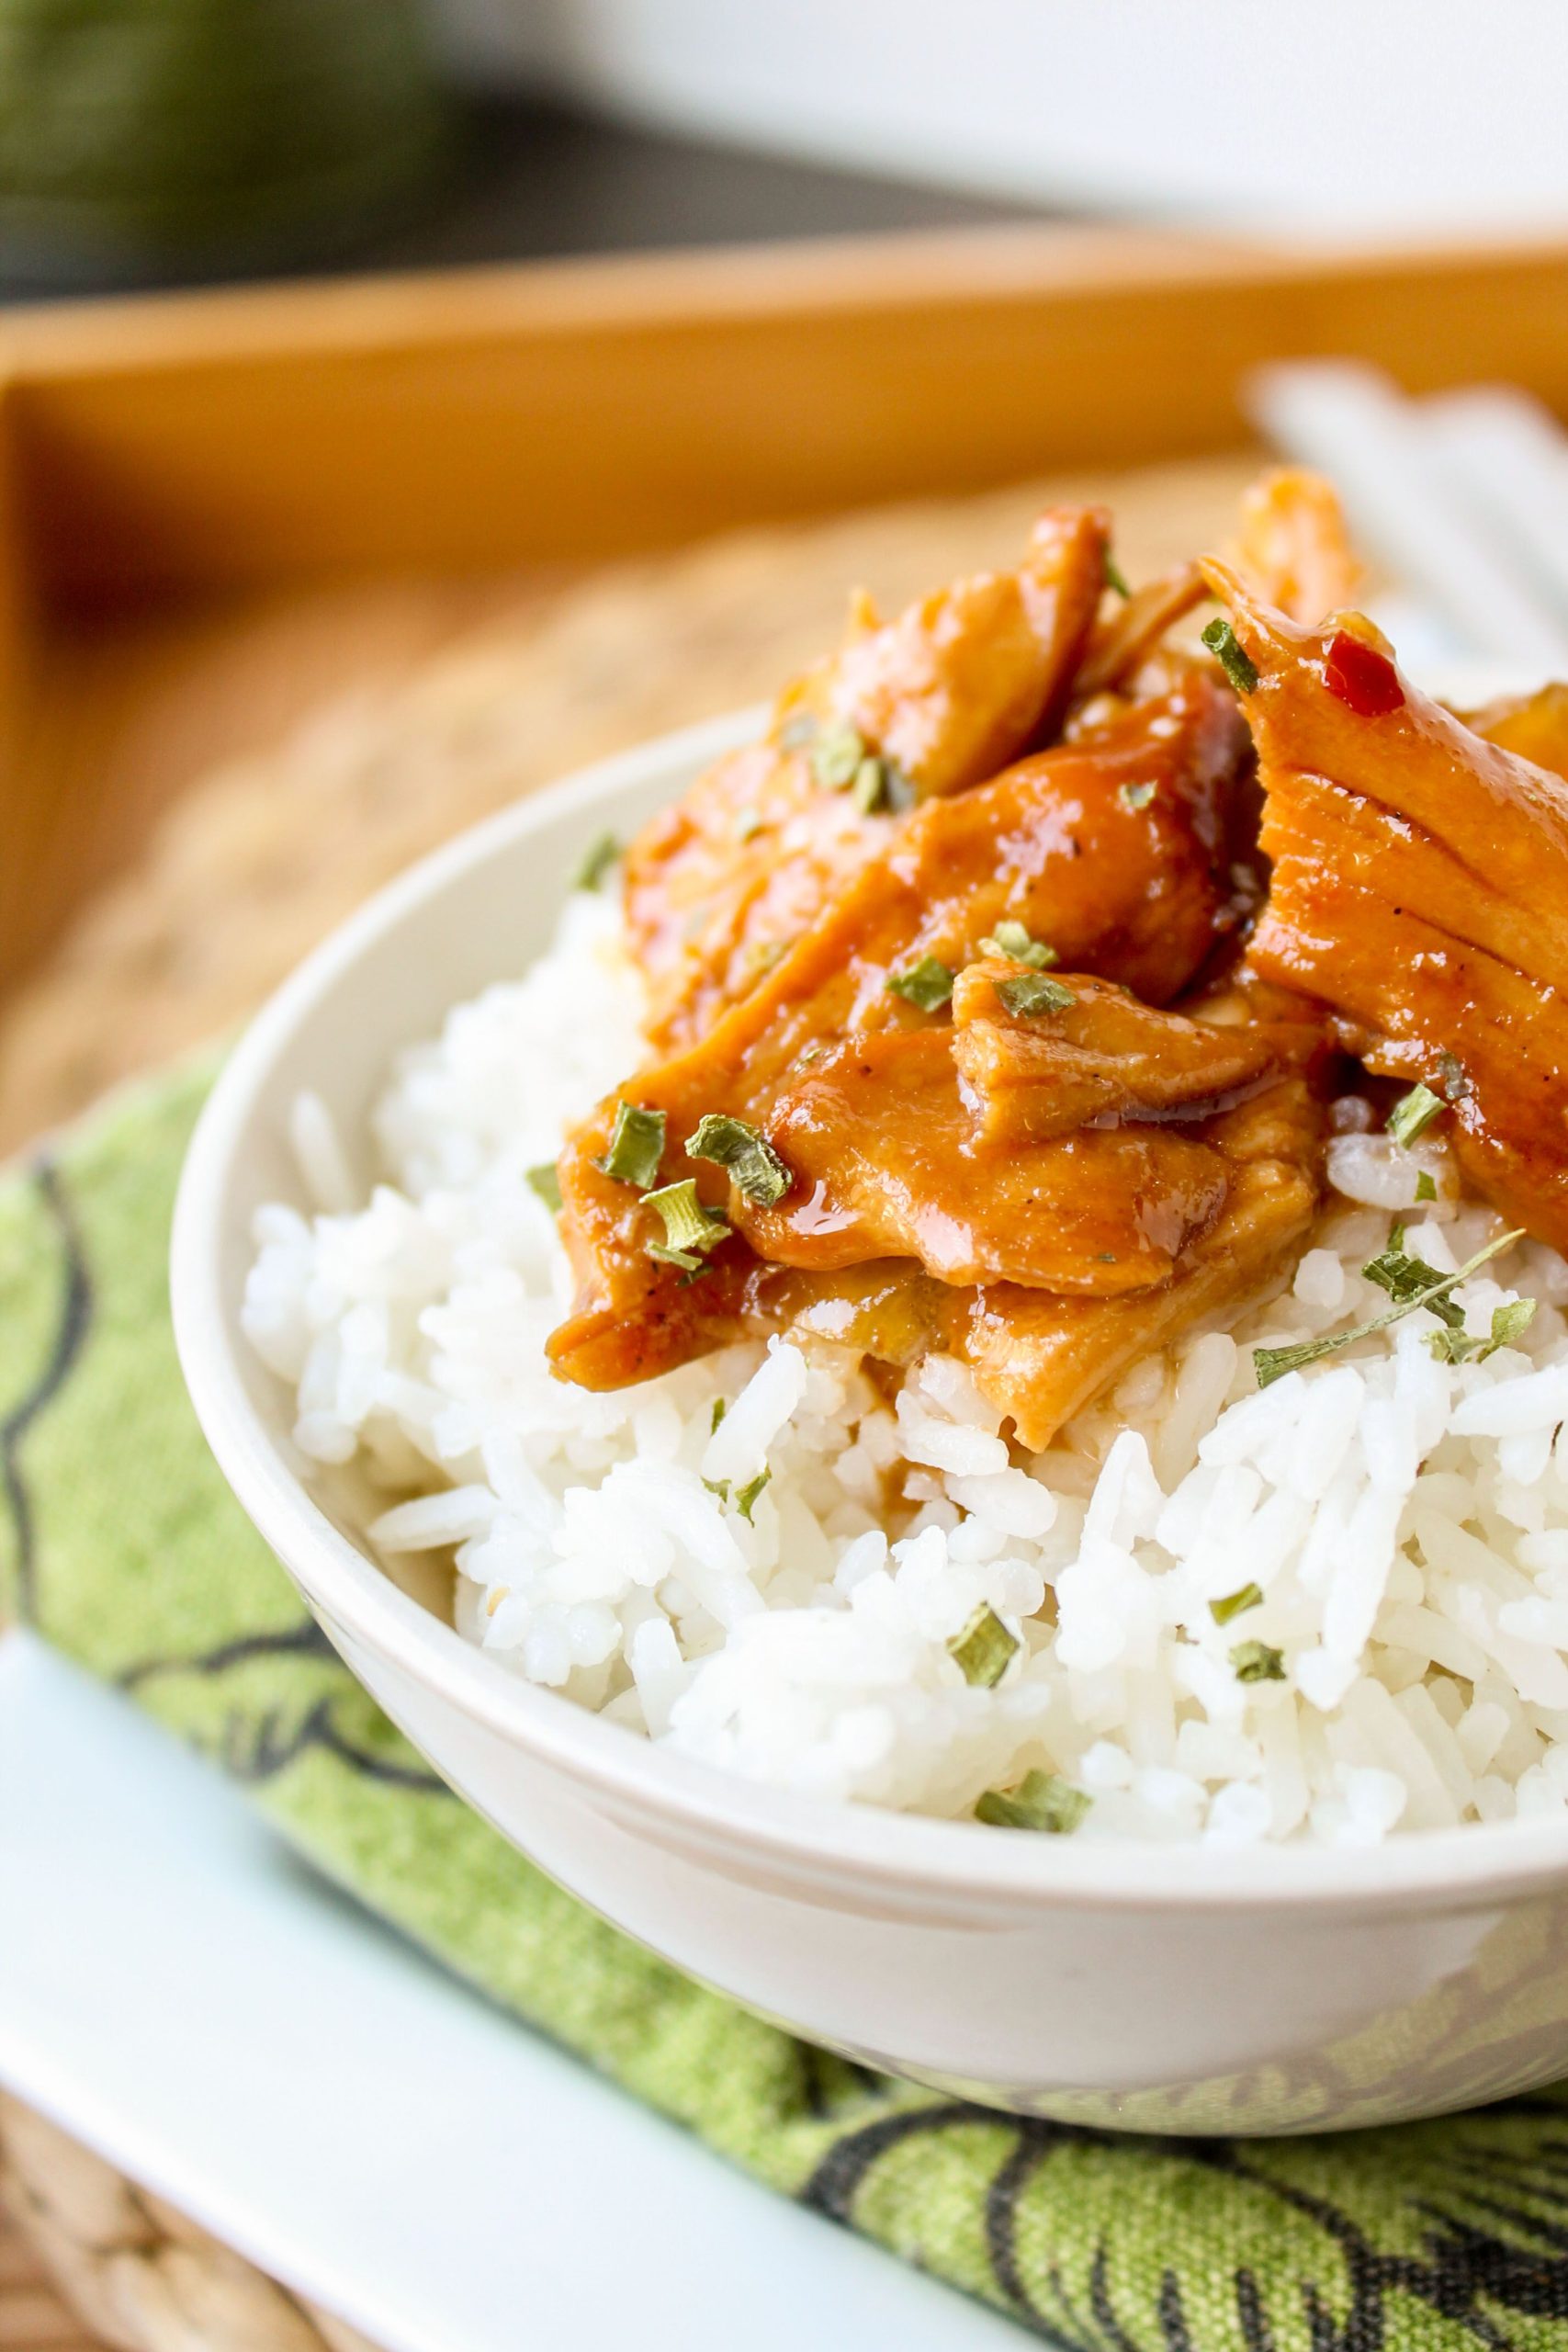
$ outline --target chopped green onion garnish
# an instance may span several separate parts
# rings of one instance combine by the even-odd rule
[[[927,955],[903,971],[891,974],[886,983],[886,990],[927,1012],[936,1011],[951,1000],[954,976],[951,967],[932,956]]]
[[[1229,1658],[1237,1680],[1246,1683],[1285,1680],[1283,1652],[1259,1641],[1252,1640],[1239,1644],[1230,1650]]]
[[[666,1246],[673,1252],[705,1252],[715,1247],[729,1232],[728,1223],[722,1212],[706,1206],[698,1198],[694,1180],[688,1178],[658,1190],[644,1193],[644,1205],[655,1209],[664,1223]]]
[[[1385,1313],[1345,1332],[1278,1349],[1256,1348],[1252,1351],[1258,1388],[1264,1388],[1281,1377],[1393,1324],[1408,1313],[1423,1308],[1439,1312],[1449,1305],[1451,1293],[1476,1271],[1522,1238],[1523,1227],[1507,1232],[1474,1256],[1452,1274],[1437,1277],[1430,1287],[1402,1297]],[[1393,1253],[1391,1250],[1372,1264],[1385,1264]],[[1382,1286],[1390,1289],[1392,1283],[1384,1279]],[[1371,1275],[1371,1266],[1362,1270]]]
[[[1118,789],[1118,797],[1122,806],[1130,811],[1138,812],[1147,808],[1154,800],[1157,787],[1153,781],[1124,782]]]
[[[1400,1304],[1406,1302],[1444,1281],[1440,1272],[1405,1250],[1404,1223],[1397,1223],[1392,1227],[1386,1250],[1362,1266],[1362,1274]],[[1445,1297],[1433,1306],[1445,1321],[1454,1320],[1462,1325],[1463,1314]]]
[[[733,1498],[734,1506],[749,1524],[752,1524],[752,1512],[757,1500],[771,1480],[772,1471],[765,1466],[761,1472],[745,1485],[735,1491]],[[731,1502],[731,1482],[728,1479],[711,1480],[704,1478],[702,1483],[705,1489],[716,1496],[727,1506]]]
[[[1530,1299],[1519,1299],[1498,1306],[1493,1312],[1490,1341],[1487,1351],[1511,1344],[1523,1334],[1532,1321],[1537,1309],[1537,1302]]]
[[[1418,1083],[1393,1104],[1386,1122],[1386,1130],[1398,1145],[1405,1148],[1418,1138],[1442,1113],[1445,1106],[1441,1098],[1423,1083]]]
[[[727,1404],[725,1398],[717,1397],[714,1400],[710,1419],[710,1434],[716,1432],[726,1415]]]
[[[659,1242],[646,1244],[645,1254],[660,1262],[671,1265],[682,1270],[679,1287],[685,1287],[711,1273],[713,1267],[695,1252],[673,1248]]]
[[[614,1129],[607,1152],[594,1163],[606,1176],[646,1191],[656,1182],[665,1142],[666,1113],[638,1108],[623,1101],[618,1103]]]
[[[1022,963],[1037,970],[1054,966],[1059,959],[1055,950],[1045,943],[1035,940],[1022,923],[1012,920],[1004,920],[997,924],[994,933],[980,941],[981,953]]]
[[[853,780],[852,801],[861,814],[900,812],[912,806],[917,797],[913,784],[895,762],[884,756],[868,754],[860,763]]]
[[[748,1524],[752,1523],[752,1514],[755,1504],[771,1480],[772,1474],[770,1468],[765,1467],[744,1486],[737,1490],[734,1498],[736,1508]]]
[[[1224,1625],[1236,1616],[1261,1604],[1264,1597],[1260,1587],[1255,1582],[1249,1582],[1232,1593],[1211,1601],[1209,1605],[1212,1618],[1217,1625]]]
[[[620,844],[613,833],[605,831],[589,845],[570,876],[569,888],[574,890],[591,890],[598,888],[607,872],[621,855]]]
[[[946,1646],[971,1687],[994,1688],[1021,1645],[988,1604],[981,1604]]]
[[[1034,1770],[1013,1789],[987,1791],[974,1807],[976,1818],[991,1826],[1055,1835],[1069,1834],[1078,1826],[1091,1808],[1092,1798],[1057,1775]]]
[[[789,1192],[793,1179],[789,1168],[764,1136],[756,1129],[728,1114],[705,1114],[685,1147],[689,1157],[713,1162],[728,1169],[736,1186],[748,1200],[763,1206],[773,1205]]]
[[[1405,1251],[1404,1222],[1393,1225],[1386,1250],[1362,1268],[1363,1275],[1400,1302],[1408,1301],[1443,1280],[1437,1269]],[[1465,1337],[1465,1314],[1450,1297],[1443,1296],[1427,1300],[1428,1309],[1445,1326],[1445,1332],[1432,1335],[1428,1344],[1436,1356],[1458,1362],[1485,1347],[1485,1341],[1469,1341]]]
[[[1430,1172],[1424,1169],[1417,1171],[1416,1196],[1416,1204],[1434,1203],[1438,1197],[1437,1185]]]
[[[1006,1010],[1016,1016],[1032,1016],[1064,1010],[1077,1002],[1076,993],[1063,983],[1041,972],[1003,978],[995,983],[996,994]]]
[[[1469,1335],[1461,1325],[1448,1325],[1428,1336],[1427,1348],[1437,1361],[1458,1363],[1472,1360],[1483,1361],[1499,1349],[1512,1344],[1529,1326],[1536,1313],[1536,1301],[1524,1298],[1497,1306],[1493,1313],[1489,1337],[1478,1339]]]
[[[860,763],[854,776],[852,796],[853,804],[859,812],[864,815],[874,814],[885,806],[886,798],[886,771],[885,763],[876,755],[867,755]]]
[[[765,820],[760,811],[749,806],[738,812],[734,825],[734,837],[738,843],[743,843],[749,841],[763,829]]]
[[[792,751],[803,750],[816,740],[819,729],[819,723],[816,716],[808,710],[800,710],[793,714],[780,729],[778,740],[783,748]]]
[[[558,1214],[561,1211],[563,1204],[557,1166],[552,1160],[527,1170],[525,1182],[547,1208]]]
[[[1116,594],[1125,599],[1130,598],[1133,593],[1129,583],[1115,560],[1108,546],[1104,551],[1102,561],[1104,583]]]
[[[1256,688],[1258,679],[1258,670],[1240,644],[1229,621],[1218,616],[1201,631],[1202,642],[1213,652],[1237,693],[1249,694]]]
[[[852,727],[840,726],[819,737],[812,752],[812,764],[818,782],[829,790],[844,790],[853,784],[863,763],[868,755],[868,748],[857,731]]]

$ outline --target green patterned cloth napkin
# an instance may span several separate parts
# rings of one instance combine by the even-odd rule
[[[998,2116],[871,2075],[805,2045],[689,1982],[588,1914],[459,1804],[379,1714],[316,1632],[282,1573],[230,1497],[198,1434],[175,1364],[164,1265],[172,1193],[208,1073],[187,1070],[113,1102],[0,1190],[0,1600],[246,1783],[281,1831],[325,1871],[518,2015],[756,2176],[1075,2352],[1423,2352],[1433,2346],[1568,2347],[1568,2095],[1556,2094],[1402,2130],[1269,2143],[1155,2141]]]

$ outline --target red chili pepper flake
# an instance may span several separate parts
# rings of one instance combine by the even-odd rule
[[[1337,632],[1327,650],[1325,674],[1327,689],[1357,714],[1367,718],[1386,715],[1404,705],[1404,695],[1395,667],[1382,652],[1347,630]]]

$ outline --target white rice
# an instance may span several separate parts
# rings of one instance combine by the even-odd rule
[[[1258,1392],[1249,1351],[1348,1328],[1389,1305],[1359,1272],[1404,1211],[1413,1251],[1450,1272],[1487,1241],[1496,1220],[1461,1199],[1447,1152],[1429,1136],[1411,1154],[1350,1125],[1329,1147],[1337,1200],[1283,1290],[1229,1333],[1209,1329],[1134,1371],[1040,1457],[1021,1455],[955,1360],[929,1359],[889,1408],[852,1352],[779,1340],[734,1347],[635,1389],[596,1397],[552,1379],[542,1349],[572,1289],[553,1219],[525,1181],[574,1121],[639,1061],[638,991],[608,898],[576,897],[554,948],[527,976],[453,1011],[440,1040],[403,1056],[374,1119],[374,1153],[388,1180],[367,1192],[319,1100],[299,1102],[291,1133],[315,1216],[274,1206],[260,1215],[243,1325],[257,1351],[297,1395],[296,1442],[312,1463],[358,1462],[388,1501],[367,1532],[382,1553],[455,1550],[457,1624],[521,1674],[693,1757],[800,1792],[951,1815],[1034,1767],[1060,1774],[1092,1798],[1077,1836],[1341,1842],[1568,1807],[1568,1263],[1533,1244],[1490,1263],[1457,1294],[1473,1333],[1520,1295],[1540,1304],[1518,1344],[1455,1368],[1433,1361],[1423,1314]],[[969,1687],[947,1645],[986,1602],[1021,1645],[996,1689]],[[1283,1653],[1283,1680],[1239,1680],[1231,1653],[1244,1640]],[[1222,1625],[1210,1606],[1252,1583],[1263,1598]],[[749,1524],[729,1498],[768,1471]],[[1416,1209],[1421,1168],[1440,1197]]]

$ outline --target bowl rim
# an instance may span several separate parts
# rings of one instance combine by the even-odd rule
[[[171,1303],[179,1363],[201,1428],[231,1489],[314,1609],[368,1649],[513,1747],[673,1829],[766,1854],[775,1866],[960,1900],[1198,1911],[1331,1905],[1337,1910],[1409,1911],[1462,1895],[1474,1906],[1568,1877],[1568,1815],[1412,1832],[1367,1848],[1033,1838],[965,1823],[795,1794],[676,1754],[522,1679],[409,1596],[335,1527],[269,1434],[241,1378],[239,1335],[227,1319],[220,1260],[230,1185],[251,1106],[280,1056],[368,948],[432,900],[452,892],[491,854],[655,780],[705,763],[759,730],[755,707],[680,730],[574,773],[458,834],[382,888],[304,958],[254,1017],[222,1068],[193,1132],[179,1183],[170,1250]]]

